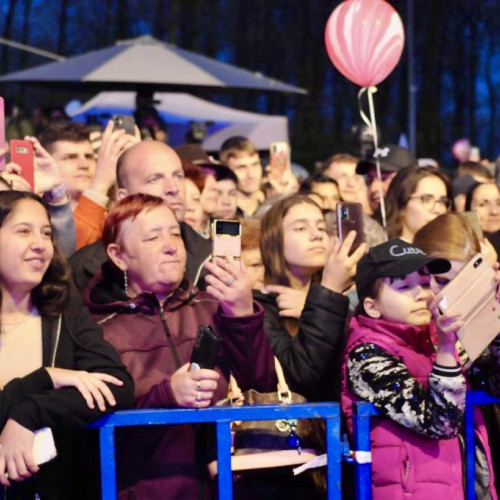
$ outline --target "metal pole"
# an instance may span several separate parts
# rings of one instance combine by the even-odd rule
[[[409,143],[411,153],[416,157],[416,123],[417,119],[416,110],[416,98],[417,88],[414,79],[414,35],[413,0],[407,0],[407,31],[406,36],[407,40],[408,60],[407,74],[408,82],[408,121]]]

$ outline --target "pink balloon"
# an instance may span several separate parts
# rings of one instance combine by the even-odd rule
[[[385,79],[392,71],[400,59],[404,45],[404,31],[401,19],[396,11],[390,4],[383,0],[345,0],[333,11],[328,20],[325,31],[325,42],[329,57],[337,69],[347,78],[361,87],[376,85]]]

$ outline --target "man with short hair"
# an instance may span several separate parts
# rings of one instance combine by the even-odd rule
[[[368,187],[369,202],[373,212],[377,211],[380,205],[380,190],[385,197],[391,181],[396,175],[399,170],[417,164],[417,160],[412,155],[408,149],[406,148],[391,144],[387,144],[376,149],[373,153],[371,157],[362,160],[357,164],[356,173],[365,176]],[[378,158],[381,172],[381,179],[378,178],[376,165]]]
[[[182,238],[186,247],[187,257],[186,272],[195,285],[203,286],[203,282],[198,280],[204,275],[203,263],[211,256],[211,242],[203,238],[187,224],[183,222],[185,211],[185,184],[184,173],[180,159],[173,149],[160,141],[143,141],[127,149],[119,158],[117,166],[117,178],[118,184],[117,199],[121,199],[131,194],[142,193],[158,196],[166,200],[175,213],[180,223]],[[92,277],[107,258],[106,252],[100,240],[80,250],[70,260],[75,284],[80,290],[84,290]]]
[[[253,143],[246,138],[241,136],[236,136],[226,140],[222,145],[219,154],[220,161],[234,172],[238,179],[238,207],[246,217],[254,214],[264,200],[265,196],[261,188],[263,172],[259,154]]]
[[[231,220],[236,218],[238,207],[238,188],[237,190],[238,179],[235,173],[230,169],[222,165],[218,165],[215,170],[216,174],[216,183],[215,187],[217,191],[217,200],[216,209],[213,215],[215,219]]]

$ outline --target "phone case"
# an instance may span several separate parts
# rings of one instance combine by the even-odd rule
[[[52,431],[49,427],[45,427],[35,431],[34,435],[34,439],[33,456],[36,464],[40,465],[49,461],[53,459],[57,456],[57,451],[56,449]]]
[[[286,171],[289,167],[290,157],[290,152],[288,143],[284,142],[273,142],[270,146],[270,170],[271,174],[275,179],[280,180],[283,176]]]
[[[356,231],[356,236],[351,249],[351,252],[364,242],[364,221],[363,208],[361,203],[349,202],[339,202],[336,207],[337,221],[337,229],[339,238],[341,243],[343,242],[345,238],[352,230]]]
[[[135,121],[133,116],[129,115],[113,115],[112,119],[114,124],[114,129],[124,129],[127,134],[131,135],[135,135]]]
[[[496,291],[497,283],[494,279],[495,273],[492,267],[481,254],[476,254],[442,290],[443,298],[439,304],[439,311],[442,313],[446,311],[451,315],[461,313],[461,318],[466,324],[457,332],[457,336],[471,360],[474,361],[485,349],[500,331],[500,306],[496,298]]]
[[[212,258],[215,259],[216,257],[220,258],[233,257],[235,261],[239,262],[241,258],[241,225],[236,221],[213,220],[212,225]],[[225,224],[231,224],[236,226],[238,230],[235,232],[221,232],[216,228],[224,225]]]
[[[198,330],[196,341],[191,357],[190,370],[203,369],[201,368],[213,369],[215,365],[222,339],[211,326],[200,326]]]
[[[14,139],[10,141],[10,155],[11,161],[17,164],[21,167],[21,176],[27,181],[28,181],[32,189],[34,188],[34,157],[33,144],[29,141]]]

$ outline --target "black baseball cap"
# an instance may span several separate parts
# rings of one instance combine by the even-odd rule
[[[447,259],[441,258],[434,258],[427,256],[423,250],[411,244],[400,239],[395,239],[370,248],[368,253],[361,259],[357,265],[357,271],[355,279],[358,296],[366,296],[365,290],[377,279],[385,277],[402,277],[417,271],[426,266],[431,274],[437,274],[444,273],[450,270],[451,264]]]
[[[356,173],[363,175],[366,175],[372,168],[376,166],[377,157],[380,164],[381,170],[388,172],[395,172],[409,166],[417,164],[417,160],[413,156],[407,148],[391,144],[378,147],[374,152],[371,157],[359,161],[356,168]]]

